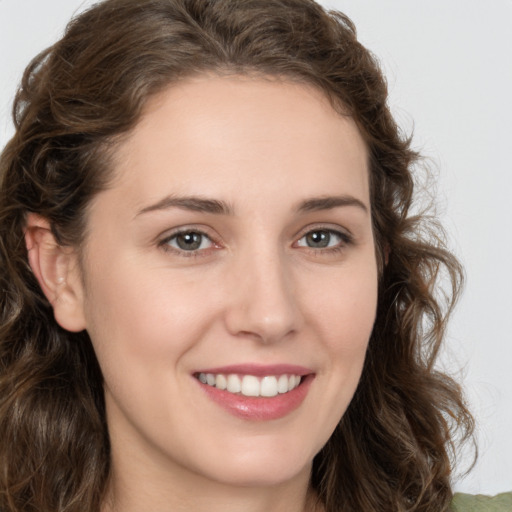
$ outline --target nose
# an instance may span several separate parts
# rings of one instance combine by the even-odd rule
[[[283,339],[291,336],[299,330],[302,321],[302,317],[298,306],[294,280],[285,256],[274,253],[260,253],[247,258],[241,258],[232,267],[232,271],[230,283],[230,294],[231,300],[225,316],[227,328],[232,335],[255,339],[266,344],[276,343]]]

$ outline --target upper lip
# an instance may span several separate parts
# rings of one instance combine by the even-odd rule
[[[251,375],[259,377],[281,375],[285,374],[290,375],[294,375],[305,376],[314,372],[310,369],[300,365],[284,364],[260,365],[262,364],[238,364],[219,367],[200,369],[193,373],[225,374],[223,375],[232,374]]]

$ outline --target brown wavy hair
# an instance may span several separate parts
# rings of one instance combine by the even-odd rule
[[[414,184],[412,170],[419,158],[387,109],[387,86],[374,56],[357,41],[354,24],[340,12],[327,12],[311,0],[106,0],[71,20],[62,39],[36,57],[26,70],[14,104],[15,134],[2,153],[0,165],[0,509],[5,512],[97,512],[102,502],[109,473],[109,441],[105,415],[101,373],[87,332],[71,333],[60,328],[28,264],[24,236],[26,214],[33,211],[47,219],[59,244],[79,247],[85,235],[88,204],[96,193],[108,186],[112,174],[109,160],[119,138],[135,126],[148,99],[167,86],[197,73],[267,75],[305,83],[322,90],[339,112],[354,118],[369,151],[372,219],[380,272],[378,312],[360,383],[349,407],[329,441],[314,460],[311,483],[327,512],[446,511],[452,496],[450,481],[454,441],[471,435],[473,424],[457,384],[434,367],[447,319],[460,287],[463,273],[456,259],[446,250],[442,233],[425,215],[410,215]],[[440,278],[449,285],[440,293]]]

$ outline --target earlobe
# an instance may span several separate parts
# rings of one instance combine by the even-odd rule
[[[63,246],[58,243],[52,231],[48,220],[36,214],[31,213],[27,215],[25,233],[25,240],[28,253],[28,260],[31,268],[44,294],[53,307],[55,319],[60,326],[69,331],[77,332],[86,329],[83,308],[83,289],[76,252],[73,248]]]

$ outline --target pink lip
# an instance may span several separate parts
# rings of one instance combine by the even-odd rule
[[[299,407],[306,397],[315,375],[312,371],[300,366],[284,365],[261,366],[257,365],[238,365],[221,367],[198,371],[196,375],[200,373],[252,375],[261,377],[271,375],[293,374],[302,376],[301,384],[291,391],[272,397],[249,397],[239,394],[234,394],[200,382],[197,378],[193,378],[207,396],[207,397],[231,414],[241,419],[255,421],[264,421],[275,420],[286,416]]]
[[[268,365],[246,364],[242,364],[238,365],[233,365],[204,369],[200,369],[194,372],[196,374],[201,373],[222,374],[226,375],[230,374],[251,375],[258,377],[282,375],[283,374],[305,376],[313,373],[313,370],[307,368],[302,366],[285,364]]]

